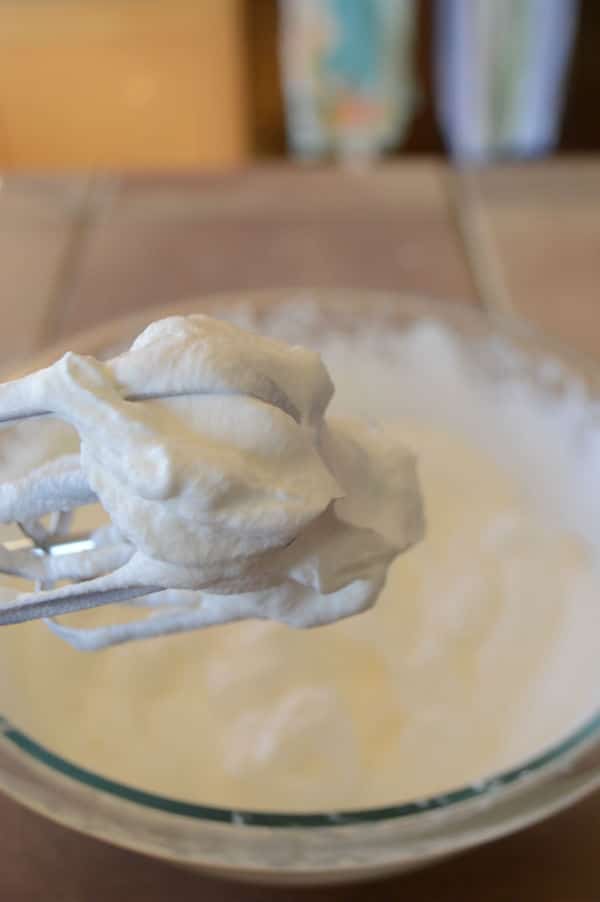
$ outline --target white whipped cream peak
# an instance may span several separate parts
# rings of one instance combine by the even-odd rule
[[[107,362],[70,353],[51,366],[0,388],[0,410],[49,410],[75,428],[81,440],[79,458],[52,459],[14,484],[0,484],[0,521],[29,519],[57,509],[71,509],[96,497],[111,518],[115,573],[95,572],[99,590],[119,586],[151,586],[169,591],[155,596],[166,610],[152,619],[94,634],[53,625],[65,637],[88,648],[136,637],[249,617],[268,617],[299,626],[313,626],[361,611],[375,602],[391,560],[422,537],[423,517],[414,456],[383,428],[360,421],[324,420],[334,387],[319,355],[205,316],[168,317],[149,326],[126,352]],[[110,556],[106,549],[96,556],[100,569]],[[81,569],[89,579],[89,563]]]

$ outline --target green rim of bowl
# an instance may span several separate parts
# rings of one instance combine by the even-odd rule
[[[493,791],[497,791],[558,762],[567,755],[594,738],[600,738],[600,711],[595,716],[565,739],[514,768],[494,774],[476,783],[450,792],[396,805],[380,807],[322,812],[292,813],[231,809],[193,803],[145,791],[113,780],[78,765],[52,752],[31,738],[0,716],[0,735],[26,755],[61,775],[92,789],[155,811],[202,821],[275,828],[310,828],[355,825],[411,817],[428,812],[446,810],[461,803],[480,798]]]

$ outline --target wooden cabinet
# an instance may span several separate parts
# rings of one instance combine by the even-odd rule
[[[246,158],[249,147],[246,94],[246,64],[242,0],[0,0],[0,165],[5,168],[144,167],[238,164]]]

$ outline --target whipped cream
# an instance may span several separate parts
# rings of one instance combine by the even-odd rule
[[[114,528],[97,535],[96,551],[44,562],[46,579],[95,578],[93,588],[112,592],[122,587],[152,587],[144,602],[157,609],[149,621],[86,632],[51,622],[56,633],[84,648],[94,648],[130,639],[246,618],[272,618],[300,628],[321,625],[365,610],[376,601],[392,559],[423,537],[423,515],[414,457],[394,433],[363,420],[324,419],[334,388],[318,353],[250,333],[231,324],[200,315],[168,318],[149,326],[125,353],[105,363],[70,352],[48,368],[1,387],[0,411],[51,412],[75,429],[80,439],[79,455],[54,456],[15,481],[0,485],[0,522],[29,521],[54,510],[67,510],[99,500]],[[63,591],[66,598],[77,593],[71,587]]]
[[[288,340],[315,343],[337,387],[327,418],[339,425],[347,418],[377,417],[399,445],[406,441],[417,454],[427,516],[424,541],[391,564],[381,596],[369,611],[313,631],[295,630],[272,620],[250,620],[106,651],[100,655],[82,655],[36,622],[0,631],[0,712],[50,750],[107,778],[190,802],[266,811],[331,811],[417,800],[475,783],[547,750],[598,712],[600,703],[600,438],[597,406],[578,379],[549,358],[530,363],[502,341],[461,339],[438,323],[425,321],[402,332],[379,321],[377,312],[343,335],[306,299],[274,308],[259,325]],[[72,615],[69,624],[100,627],[108,619],[126,622],[141,610],[124,606]],[[231,597],[213,595],[215,617]],[[337,450],[337,480],[342,480],[345,457]],[[250,309],[247,317],[240,324],[258,328]],[[42,421],[18,427],[34,434]],[[99,507],[87,509],[92,526]],[[318,608],[330,604],[332,596],[322,596]]]

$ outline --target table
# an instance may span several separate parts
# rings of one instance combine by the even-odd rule
[[[458,173],[430,160],[408,161],[371,170],[294,169],[280,165],[212,175],[186,174],[71,176],[9,175],[0,182],[0,276],[1,294],[0,364],[3,368],[56,340],[120,314],[212,291],[302,286],[395,289],[468,302],[521,315],[589,352],[600,352],[600,162],[589,158]],[[0,899],[15,902],[128,902],[133,899],[238,902],[423,899],[429,902],[521,902],[597,902],[600,898],[600,799],[597,795],[539,826],[425,871],[369,885],[305,891],[234,886],[188,873],[103,844],[47,822],[0,796],[3,848],[0,860]]]

